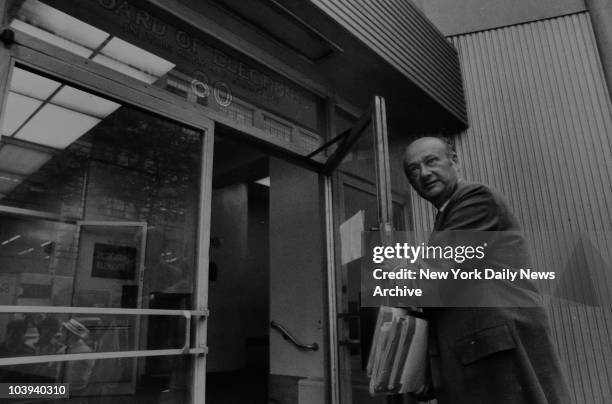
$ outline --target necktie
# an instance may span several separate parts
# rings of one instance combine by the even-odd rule
[[[433,231],[441,230],[440,229],[442,222],[443,215],[443,211],[439,210],[436,215],[434,225]]]

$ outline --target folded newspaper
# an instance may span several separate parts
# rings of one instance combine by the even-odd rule
[[[425,387],[427,367],[427,321],[410,314],[404,309],[381,306],[378,315],[366,371],[370,379],[369,390],[371,395],[392,394],[399,394],[411,392],[418,393]]]

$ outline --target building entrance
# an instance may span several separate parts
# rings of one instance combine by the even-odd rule
[[[231,137],[229,131],[217,126],[214,152],[209,275],[209,305],[211,314],[208,325],[207,403],[296,403],[305,380],[316,381],[323,395],[324,362],[321,347],[323,343],[323,316],[322,249],[317,174],[274,157],[267,151]]]

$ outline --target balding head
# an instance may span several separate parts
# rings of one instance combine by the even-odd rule
[[[404,157],[404,170],[411,185],[419,195],[433,204],[439,209],[453,193],[459,179],[458,161],[456,154],[447,142],[440,138],[434,137],[423,137],[412,142],[406,149]]]

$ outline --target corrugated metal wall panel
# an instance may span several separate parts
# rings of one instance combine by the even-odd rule
[[[458,49],[463,72],[471,127],[458,138],[457,147],[465,177],[470,180],[486,183],[498,189],[505,195],[527,232],[545,231],[557,235],[537,246],[546,252],[566,241],[561,233],[586,232],[598,234],[590,240],[604,262],[612,262],[612,106],[608,95],[588,13],[574,15],[454,37],[452,41]],[[598,274],[584,269],[570,286],[583,298],[599,299],[605,308],[557,300],[549,306],[555,335],[561,355],[567,366],[574,403],[605,403],[612,397],[612,298],[612,267]],[[419,232],[428,233],[433,221],[432,208],[413,193],[415,224]],[[568,265],[551,257],[542,257],[537,267]],[[590,252],[585,259],[587,268],[598,257]]]
[[[389,63],[396,68],[439,103],[461,120],[466,122],[466,111],[457,53],[455,49],[410,0],[383,0],[377,1],[355,0],[311,0],[311,2],[372,49]]]

